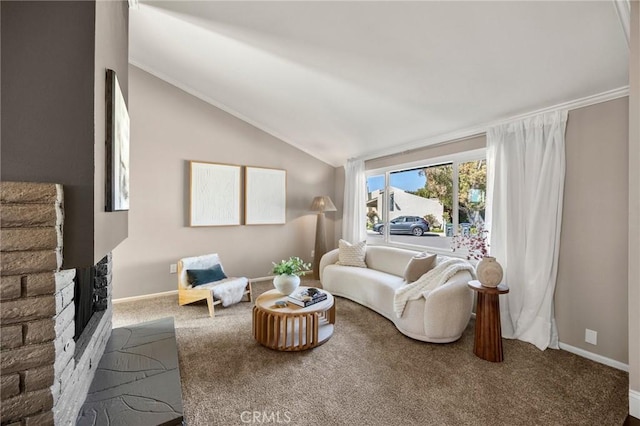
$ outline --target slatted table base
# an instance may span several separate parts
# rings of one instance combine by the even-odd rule
[[[282,313],[264,310],[257,306],[253,307],[253,336],[262,345],[271,349],[283,351],[298,351],[310,349],[318,346],[325,342],[332,336],[335,319],[335,305],[332,305],[327,311],[317,312]]]

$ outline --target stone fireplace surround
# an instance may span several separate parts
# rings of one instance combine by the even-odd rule
[[[0,269],[1,399],[1,425],[73,425],[83,403],[110,334],[112,325],[111,284],[111,253],[96,265],[96,287],[94,291],[94,313],[78,341],[74,341],[75,322],[74,289],[75,269],[62,270],[63,191],[61,185],[36,183],[0,182],[0,222],[1,230],[0,247],[1,265]]]

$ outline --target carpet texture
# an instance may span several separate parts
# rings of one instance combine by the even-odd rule
[[[179,307],[176,295],[114,304],[114,328],[170,316],[175,318],[185,414],[187,425],[291,424],[296,425],[586,425],[622,425],[628,412],[628,374],[560,350],[540,351],[530,344],[513,340],[503,340],[505,362],[492,364],[473,355],[473,320],[459,341],[449,344],[431,344],[412,340],[399,333],[391,322],[372,311],[346,299],[336,298],[336,323],[334,335],[326,344],[311,350],[295,353],[278,352],[263,347],[254,340],[251,333],[251,303],[244,302],[225,308],[216,307],[216,318],[209,318],[205,302]],[[273,287],[269,282],[253,284],[255,296]]]

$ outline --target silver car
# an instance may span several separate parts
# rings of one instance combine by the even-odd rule
[[[410,234],[416,236],[421,236],[430,230],[430,225],[424,218],[417,216],[400,216],[390,221],[390,234]],[[373,226],[373,231],[383,234],[385,223],[378,223]]]

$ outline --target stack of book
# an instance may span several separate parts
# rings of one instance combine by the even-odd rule
[[[301,290],[296,292],[295,292],[287,297],[287,301],[301,307],[307,307],[320,302],[327,300],[327,293],[317,290],[311,294],[306,290]]]

